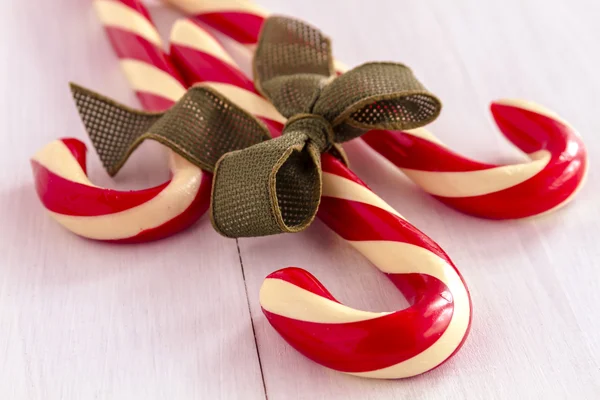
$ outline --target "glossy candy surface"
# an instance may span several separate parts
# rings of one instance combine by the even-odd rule
[[[471,160],[452,151],[445,146],[431,133],[423,128],[403,132],[371,131],[360,138],[403,171],[410,179],[441,202],[459,211],[483,218],[500,219],[522,218],[543,214],[557,209],[569,202],[585,182],[588,166],[585,146],[575,129],[554,113],[536,104],[520,100],[501,100],[491,104],[492,115],[504,136],[527,155],[531,161],[512,165],[494,165]],[[230,1],[210,0],[201,1],[181,0],[167,0],[172,4],[204,23],[245,45],[256,45],[262,22],[269,13],[247,0]],[[337,69],[342,74],[345,69],[340,63]]]

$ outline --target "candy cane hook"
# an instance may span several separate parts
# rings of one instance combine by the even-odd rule
[[[569,202],[584,184],[588,168],[586,148],[576,130],[568,123],[554,113],[536,104],[519,100],[504,100],[491,103],[492,114],[501,131],[508,140],[529,156],[530,162],[502,166],[474,161],[451,151],[425,128],[401,132],[370,132],[361,137],[367,144],[398,167],[414,182],[437,199],[449,206],[465,213],[480,217],[495,219],[523,218],[542,214],[555,210]],[[256,43],[263,22],[268,13],[248,0],[166,0],[198,20],[209,25],[242,44],[252,45]],[[344,72],[344,67],[340,65],[337,71]]]
[[[423,373],[441,364],[459,349],[468,334],[471,316],[471,303],[466,285],[449,258],[438,245],[408,222],[396,211],[376,195],[341,162],[327,153],[322,156],[323,176],[323,195],[318,215],[323,222],[385,273],[413,305],[402,311],[377,313],[358,310],[339,303],[316,278],[302,269],[288,268],[269,274],[260,289],[260,302],[264,313],[272,325],[289,344],[314,361],[332,369],[359,376],[373,378],[403,378]],[[171,35],[171,58],[190,85],[199,83],[228,94],[231,100],[265,121],[275,136],[279,135],[283,121],[281,116],[266,108],[250,81],[241,73],[231,58],[213,37],[189,19],[176,22]]]
[[[52,142],[37,153],[31,161],[37,193],[44,206],[52,217],[72,232],[90,239],[121,242],[142,242],[167,237],[192,225],[205,213],[209,205],[212,175],[203,171],[173,152],[169,151],[169,163],[172,177],[168,182],[150,189],[135,191],[120,191],[98,187],[90,182],[86,173],[86,147],[80,140],[69,138]],[[148,110],[162,110],[170,107],[186,90],[179,75],[162,49],[161,40],[145,8],[136,1],[128,0],[115,1],[101,0],[95,2],[96,9],[119,58],[120,63],[144,108]]]

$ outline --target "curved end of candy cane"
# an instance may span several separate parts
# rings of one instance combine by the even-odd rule
[[[376,132],[365,135],[364,139],[372,147],[399,167],[419,186],[445,204],[467,214],[490,219],[515,219],[541,215],[557,209],[569,202],[583,185],[588,168],[587,152],[584,144],[577,132],[571,125],[554,113],[536,104],[521,100],[500,100],[491,104],[491,112],[499,128],[506,138],[528,155],[530,162],[510,165],[495,165],[479,163],[459,155],[446,148],[425,129],[403,132]]]
[[[382,379],[394,379],[410,377],[424,373],[442,364],[462,346],[470,327],[471,306],[468,293],[461,279],[450,279],[445,282],[436,281],[434,277],[417,274],[408,274],[401,279],[426,279],[428,291],[416,297],[412,306],[404,310],[393,312],[372,312],[357,310],[339,303],[313,275],[302,269],[290,267],[275,272],[266,277],[260,291],[260,301],[263,312],[273,327],[291,346],[310,359],[328,368],[360,377]]]
[[[190,226],[208,210],[212,177],[172,152],[170,162],[172,177],[170,181],[158,186],[144,190],[122,191],[98,187],[89,181],[86,171],[86,147],[83,142],[72,138],[65,138],[51,142],[32,157],[31,161],[36,191],[43,205],[51,216],[67,229],[86,238],[105,241],[129,243],[156,240],[169,236]]]
[[[490,109],[496,123],[503,135],[513,144],[529,156],[531,162],[518,165],[497,167],[491,170],[503,172],[505,177],[510,177],[514,184],[472,199],[465,199],[465,205],[469,205],[472,214],[484,217],[505,219],[537,216],[554,211],[571,201],[584,184],[588,169],[588,159],[586,147],[578,133],[569,123],[552,111],[536,103],[518,99],[504,99],[492,102]],[[459,200],[452,205],[460,205]]]
[[[552,155],[557,156],[568,147],[569,143],[580,138],[576,130],[566,121],[554,112],[541,105],[530,101],[519,99],[501,99],[491,103],[490,110],[498,127],[507,139],[526,154],[531,154],[543,150],[549,151]],[[586,150],[578,148],[578,152]]]

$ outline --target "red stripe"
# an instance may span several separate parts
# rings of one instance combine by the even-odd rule
[[[427,171],[450,172],[477,171],[496,167],[495,165],[482,163],[468,159],[443,147],[428,140],[417,137],[405,132],[397,131],[391,131],[373,130],[360,137],[371,147],[398,167]]]
[[[451,294],[445,285],[439,281],[430,281],[428,288],[428,294],[421,297],[417,303],[409,308],[382,317],[360,322],[332,324],[300,321],[275,314],[263,309],[264,314],[280,335],[302,354],[327,367],[346,372],[362,372],[376,370],[400,363],[421,353],[434,344],[446,330],[452,318],[454,304]]]
[[[335,302],[340,303],[321,283],[317,278],[305,270],[295,267],[290,267],[278,270],[268,275],[265,279],[279,279],[294,284],[294,285]]]
[[[499,128],[506,138],[523,151],[527,153],[532,153],[544,149],[549,151],[553,157],[557,157],[567,150],[570,140],[578,140],[581,146],[583,146],[573,129],[559,121],[544,115],[522,108],[503,104],[493,103],[490,108],[493,116]]]
[[[111,26],[105,26],[106,33],[117,55],[120,59],[132,59],[149,64],[167,73],[175,78],[183,84],[183,81],[167,56],[162,49],[144,38],[130,31]]]
[[[141,14],[153,24],[152,18],[151,17],[148,11],[144,5],[138,0],[116,0],[113,2],[118,3],[120,3],[140,13]]]
[[[274,121],[264,117],[255,116],[258,120],[262,121],[267,127],[270,133],[271,137],[275,138],[281,136],[281,132],[283,128],[284,124],[280,123],[281,122]]]
[[[147,111],[163,111],[169,109],[175,102],[167,98],[150,93],[140,91],[136,91],[136,95],[140,101],[143,107]]]
[[[408,222],[380,208],[364,203],[331,197],[323,196],[321,202],[318,213],[319,218],[329,227],[346,240],[353,241],[393,241],[411,244],[427,249],[452,265],[451,261],[442,249],[430,238]]]
[[[257,94],[252,82],[237,68],[209,54],[185,46],[177,45],[171,45],[171,56],[173,61],[178,67],[188,85],[192,85],[201,82],[215,82],[231,84]]]
[[[188,208],[178,215],[160,226],[150,229],[145,230],[135,236],[129,238],[111,241],[111,242],[123,244],[134,243],[139,243],[162,239],[172,235],[188,228],[195,224],[202,215],[208,210],[210,203],[210,198],[212,186],[212,174],[203,171],[202,179],[198,193]]]
[[[356,175],[341,161],[329,153],[323,153],[321,157],[322,167],[323,172],[331,173],[351,181],[357,183],[362,186],[368,188],[368,186]]]
[[[74,138],[63,138],[60,139],[63,143],[69,150],[80,166],[85,174],[87,175],[87,162],[86,164],[87,156],[87,148],[85,144],[79,140]]]
[[[196,15],[194,18],[212,27],[230,37],[236,41],[243,44],[257,44],[259,34],[264,21],[264,17],[248,13],[240,12],[215,12]]]
[[[74,182],[58,176],[33,159],[31,163],[33,171],[36,189],[39,197],[44,206],[49,210],[56,213],[72,216],[100,216],[124,211],[140,205],[150,200],[160,193],[169,183],[168,182],[153,188],[136,191],[120,191],[89,186]]]

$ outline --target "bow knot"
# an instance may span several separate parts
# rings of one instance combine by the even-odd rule
[[[335,144],[335,135],[331,123],[324,118],[323,116],[315,114],[297,114],[291,117],[284,126],[282,133],[284,135],[292,133],[301,133],[307,136],[311,143],[315,145],[320,153],[327,151]]]
[[[214,172],[211,206],[211,220],[216,230],[227,237],[261,236],[284,232],[297,232],[306,228],[315,217],[321,197],[322,176],[320,159],[321,153],[328,151],[346,161],[340,144],[373,129],[405,130],[420,127],[434,120],[440,112],[441,105],[438,99],[426,90],[405,65],[392,63],[367,63],[336,77],[333,68],[330,40],[316,29],[300,21],[282,17],[270,17],[264,23],[254,61],[255,86],[288,119],[281,137],[271,139],[264,125],[214,90],[200,86],[192,87],[176,105],[164,113],[146,113],[133,110],[77,86],[72,86],[76,103],[93,143],[109,173],[115,174],[142,140],[149,138],[159,141],[201,168]]]
[[[320,200],[322,180],[319,154],[329,150],[345,161],[345,156],[339,144],[357,137],[370,130],[377,129],[405,130],[420,127],[434,120],[440,112],[441,105],[438,99],[427,91],[405,65],[393,63],[367,63],[337,77],[334,72],[330,40],[318,30],[300,21],[274,15],[264,22],[253,62],[255,86],[288,120],[281,137],[223,157],[214,185],[213,214],[214,227],[225,236],[259,236],[282,232],[297,232],[307,227],[315,217]],[[250,181],[259,192],[256,197],[245,196],[239,209],[221,208],[221,196],[234,191],[235,182],[243,187]],[[237,212],[239,221],[246,215],[251,214],[256,225],[249,231],[239,229],[239,224],[219,222],[231,219]],[[258,161],[261,166],[253,170]]]

